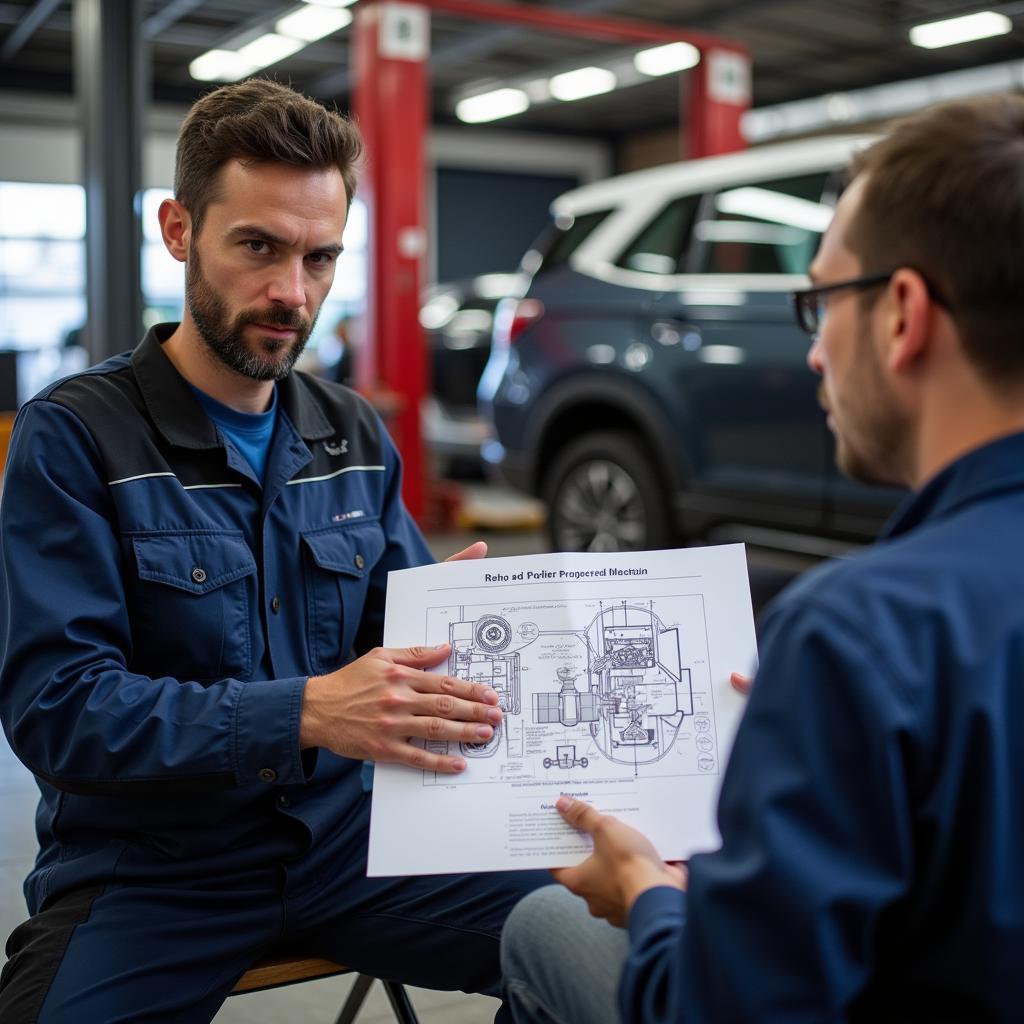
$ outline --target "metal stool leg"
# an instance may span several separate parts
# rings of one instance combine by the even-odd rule
[[[360,974],[356,978],[355,982],[343,1006],[335,1024],[353,1024],[358,1013],[374,980],[372,977]]]
[[[382,983],[396,1018],[401,1024],[418,1024],[418,1019],[403,985],[398,983],[384,980]]]

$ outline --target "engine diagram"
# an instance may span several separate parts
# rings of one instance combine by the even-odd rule
[[[511,783],[548,777],[627,778],[643,774],[672,775],[716,774],[719,770],[703,611],[698,594],[674,598],[564,601],[560,603],[438,608],[428,609],[428,641],[446,633],[451,646],[446,672],[458,678],[493,687],[505,716],[488,741],[477,743],[429,743],[434,752],[458,752],[471,762],[470,770],[458,777],[424,773],[425,784]]]

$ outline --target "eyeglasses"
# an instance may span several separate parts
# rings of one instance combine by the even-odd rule
[[[791,292],[797,324],[811,337],[815,337],[819,331],[826,312],[826,296],[833,292],[846,289],[862,289],[876,286],[888,282],[896,271],[892,270],[884,273],[877,273]]]
[[[826,296],[833,292],[845,289],[863,289],[877,286],[888,282],[900,267],[887,272],[872,274],[792,292],[792,299],[797,323],[812,338],[817,336],[826,313]],[[932,300],[947,309],[952,308],[944,296],[917,271],[922,278]]]

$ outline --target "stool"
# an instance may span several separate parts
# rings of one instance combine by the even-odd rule
[[[275,955],[261,960],[243,974],[229,995],[255,992],[352,972],[348,968],[329,960],[298,955]],[[375,978],[359,974],[336,1020],[336,1024],[352,1024],[356,1017]],[[401,1024],[418,1024],[418,1020],[404,987],[400,983],[381,980],[396,1019]]]

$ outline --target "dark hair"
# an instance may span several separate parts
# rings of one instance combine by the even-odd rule
[[[256,162],[273,162],[314,169],[336,167],[341,172],[349,204],[355,194],[357,165],[364,149],[360,133],[352,121],[280,83],[265,79],[253,79],[215,89],[195,102],[178,134],[174,184],[175,197],[189,210],[197,233],[209,202],[216,200],[219,170],[231,159]]]
[[[1024,376],[1024,97],[1009,94],[939,104],[895,123],[890,133],[855,158],[851,169],[855,177],[863,176],[864,190],[844,240],[866,270],[884,271],[899,266],[913,266],[948,300],[966,356],[990,384],[1017,382]]]

